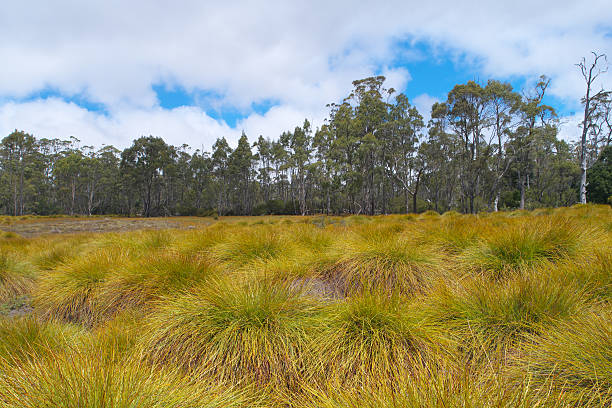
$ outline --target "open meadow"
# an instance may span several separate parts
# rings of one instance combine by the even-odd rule
[[[102,218],[61,219],[4,217],[0,224],[0,331],[0,407],[132,408],[137,407],[285,407],[289,408],[462,407],[609,407],[612,403],[612,207],[604,205],[578,205],[568,208],[463,215],[454,212],[411,215],[329,217],[248,217],[140,219]]]

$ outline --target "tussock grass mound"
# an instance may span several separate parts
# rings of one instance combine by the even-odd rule
[[[582,292],[573,286],[558,285],[558,281],[534,275],[528,276],[520,276],[502,283],[494,283],[485,279],[475,279],[453,289],[445,287],[430,294],[427,314],[436,319],[453,334],[475,342],[480,350],[485,349],[495,350],[499,347],[515,344],[525,335],[531,333],[538,333],[585,311]]]
[[[176,374],[157,367],[145,367],[134,363],[118,364],[110,362],[94,353],[73,349],[63,353],[51,353],[47,358],[30,360],[24,364],[9,371],[1,370],[0,375],[0,407],[29,408],[53,407],[76,408],[96,408],[105,407],[122,408],[145,407],[159,408],[186,407],[230,407],[259,406],[258,400],[244,391],[237,391],[226,389],[214,384],[190,381]]]
[[[48,319],[59,319],[69,322],[81,323],[88,326],[92,326],[106,318],[114,310],[109,310],[101,299],[102,287],[112,272],[118,269],[124,270],[129,260],[124,253],[105,250],[98,250],[85,257],[78,258],[55,269],[41,275],[37,286],[33,293],[34,297],[34,306],[40,312],[42,317]]]
[[[20,296],[24,296],[30,292],[33,285],[34,275],[32,266],[25,262],[15,259],[15,257],[8,254],[0,253],[0,303],[8,302]]]
[[[318,359],[319,378],[333,377],[342,383],[362,384],[375,379],[393,379],[397,368],[410,366],[416,357],[425,352],[430,339],[426,325],[412,316],[403,299],[397,296],[390,297],[379,293],[367,293],[351,298],[328,307],[325,328],[313,342],[314,352]]]
[[[422,226],[422,230],[418,232],[419,238],[422,242],[430,242],[441,249],[445,252],[455,256],[471,246],[475,245],[478,241],[483,229],[482,223],[475,218],[471,217],[456,215],[443,215],[443,219],[439,222],[432,223],[428,223]]]
[[[50,270],[64,262],[66,262],[77,255],[79,251],[78,245],[70,240],[68,241],[58,242],[54,240],[50,240],[46,241],[42,241],[29,250],[35,253],[33,259],[33,263],[42,270]]]
[[[385,382],[383,378],[378,378],[372,383],[364,386],[348,387],[333,376],[320,386],[307,386],[301,395],[293,397],[296,403],[290,406],[305,408],[422,408],[426,407],[445,408],[493,408],[574,407],[575,405],[563,402],[564,393],[551,394],[544,390],[535,390],[527,382],[508,387],[503,378],[497,373],[480,370],[468,364],[458,364],[444,356],[437,356],[434,364],[416,360],[410,368],[401,370],[393,382]]]
[[[464,215],[456,213],[413,215],[333,217],[223,217],[223,221],[198,229],[50,235],[28,238],[0,236],[0,407],[284,407],[289,408],[320,407],[609,407],[612,403],[611,311],[612,301],[612,207],[587,205],[570,208]],[[187,225],[189,218],[170,225]]]
[[[515,377],[521,378],[527,372],[535,386],[542,388],[552,387],[565,391],[567,400],[581,406],[610,406],[612,402],[612,323],[612,312],[609,308],[603,312],[582,314],[560,324],[557,328],[548,331],[537,337],[533,337],[531,342],[527,344],[527,349],[514,373]]]
[[[543,219],[539,218],[510,223],[504,227],[491,229],[484,237],[479,245],[467,248],[461,255],[460,260],[465,268],[481,272],[495,278],[502,278],[515,272],[547,262],[555,263],[565,260],[578,254],[589,243],[585,231],[580,229],[573,223],[565,218]]]
[[[50,353],[57,352],[65,348],[80,342],[85,336],[85,332],[77,326],[64,324],[57,322],[43,322],[32,317],[25,317],[16,319],[0,319],[0,360],[6,365],[18,366],[31,359],[43,358]]]
[[[254,226],[250,228],[245,228],[232,233],[222,242],[212,247],[209,252],[211,259],[234,268],[239,268],[254,262],[264,262],[287,254],[292,248],[291,242],[280,234],[276,228],[265,226]]]
[[[550,268],[546,272],[560,278],[560,284],[567,285],[574,285],[583,289],[587,298],[595,301],[612,302],[612,246],[602,242],[599,248],[594,249],[591,256],[576,260],[572,262],[567,262],[554,268]]]
[[[200,256],[208,251],[213,246],[224,240],[227,234],[227,231],[222,224],[218,223],[204,229],[192,231],[182,234],[181,239],[177,239],[172,243],[171,248],[178,253],[185,256]]]
[[[140,307],[149,307],[164,294],[175,293],[209,278],[217,272],[210,264],[200,257],[180,255],[172,252],[163,252],[153,255],[145,256],[126,263],[125,267],[118,270],[111,271],[100,288],[99,298],[107,312],[111,313],[128,308]]]
[[[438,257],[426,247],[418,245],[413,239],[405,234],[390,233],[388,229],[378,229],[372,228],[367,234],[364,230],[359,234],[350,235],[336,248],[338,261],[322,273],[322,277],[336,287],[340,293],[347,295],[366,289],[383,288],[391,292],[396,291],[411,293],[422,291],[428,284],[428,279],[438,263]]]
[[[145,337],[142,349],[146,358],[157,363],[168,363],[231,383],[254,381],[259,383],[280,382],[292,384],[303,369],[303,354],[316,327],[318,308],[312,300],[281,285],[272,285],[262,281],[242,283],[219,281],[214,284],[202,285],[180,296],[163,302],[149,321],[150,332]]]

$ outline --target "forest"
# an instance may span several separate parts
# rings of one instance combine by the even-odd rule
[[[469,82],[457,85],[448,93],[446,101],[432,104],[429,123],[405,95],[385,86],[385,76],[376,76],[354,81],[352,92],[340,102],[328,104],[329,116],[320,128],[314,129],[308,120],[274,139],[262,136],[250,139],[244,132],[234,149],[223,136],[217,139],[209,153],[186,145],[172,146],[157,136],[141,136],[123,151],[111,146],[83,146],[77,136],[71,136],[65,140],[39,138],[18,129],[3,138],[0,147],[0,212],[7,215],[54,214],[86,215],[103,214],[154,216],[191,215],[335,214],[380,214],[452,210],[464,213],[517,209],[566,206],[581,202],[607,203],[612,195],[611,92],[602,90],[596,93],[591,89],[593,69],[583,68],[588,91],[582,101],[585,110],[581,140],[570,143],[559,139],[559,119],[554,108],[543,103],[550,80],[543,76],[531,89],[517,91],[508,83],[491,79],[485,83]]]

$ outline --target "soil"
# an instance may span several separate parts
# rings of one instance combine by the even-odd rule
[[[4,225],[0,224],[0,230],[7,232],[12,232],[27,238],[47,234],[69,234],[85,232],[112,232],[129,231],[147,229],[191,229],[195,228],[199,225],[208,225],[213,221],[206,218],[185,217],[163,218],[126,218],[96,217],[94,218],[35,218]]]

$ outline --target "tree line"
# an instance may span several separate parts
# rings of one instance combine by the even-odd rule
[[[558,139],[559,122],[555,109],[543,102],[550,81],[544,76],[530,89],[517,92],[510,84],[495,80],[479,83],[472,81],[457,85],[448,93],[446,101],[433,104],[428,124],[405,95],[385,87],[383,75],[354,81],[352,91],[344,100],[329,105],[329,116],[320,128],[313,129],[308,120],[274,139],[261,136],[252,141],[243,133],[234,149],[223,136],[215,141],[211,152],[191,149],[188,145],[174,146],[155,136],[139,137],[123,152],[109,145],[96,150],[93,146],[80,146],[79,140],[38,139],[22,131],[15,131],[3,139],[0,146],[0,212],[11,215],[36,214],[115,214],[148,216],[169,215],[350,214],[377,214],[453,210],[469,213],[505,209],[565,206],[584,201],[606,202],[612,194],[610,92],[593,92],[587,63],[582,69],[587,85],[582,137],[576,144]]]

